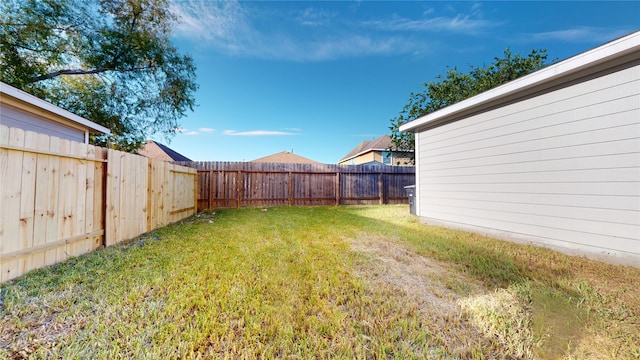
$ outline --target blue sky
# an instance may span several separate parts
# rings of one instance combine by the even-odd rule
[[[181,121],[181,132],[170,140],[160,137],[156,139],[194,160],[229,161],[248,161],[282,151],[289,151],[320,162],[335,163],[361,142],[389,133],[390,119],[398,115],[411,93],[421,91],[423,83],[431,81],[451,67],[466,68],[490,63],[508,47],[515,53],[526,55],[533,49],[547,49],[549,58],[562,60],[629,33],[640,29],[640,1],[531,2],[315,1],[293,1],[223,2],[174,0],[172,10],[181,17],[175,29],[173,41],[180,51],[192,55],[198,68],[197,78],[200,88],[196,94],[197,107]]]

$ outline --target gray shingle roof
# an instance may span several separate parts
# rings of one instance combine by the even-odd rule
[[[384,135],[380,137],[373,140],[368,141],[364,141],[342,158],[339,162],[345,161],[349,159],[353,158],[359,155],[372,151],[385,151],[391,147],[392,143],[391,139],[389,135]]]
[[[155,141],[147,141],[143,146],[138,152],[138,154],[151,158],[159,160],[168,161],[192,161],[192,160],[168,147],[162,144]]]

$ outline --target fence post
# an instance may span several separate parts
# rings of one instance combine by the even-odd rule
[[[152,206],[152,198],[154,195],[153,187],[152,164],[152,159],[148,157],[147,166],[148,171],[147,186],[147,214],[146,212],[147,218],[147,231],[152,231],[152,222],[151,218]]]
[[[228,195],[228,184],[226,176],[224,170],[220,170],[219,173],[222,176],[224,201],[225,207],[228,208],[230,207],[230,201]]]
[[[292,206],[293,200],[293,176],[291,171],[289,171],[289,175],[288,192],[288,196],[289,206]]]
[[[335,186],[335,190],[336,206],[340,205],[340,172],[336,172]]]
[[[107,247],[107,216],[108,202],[107,204],[108,194],[108,171],[109,153],[106,148],[102,148],[102,152],[105,159],[105,162],[101,164],[102,169],[102,173],[101,204],[102,212],[100,215],[101,228],[105,231],[104,232],[101,245],[104,247]]]
[[[194,200],[194,214],[192,215],[197,215],[198,213],[198,188],[199,174],[196,169],[194,176],[194,196],[193,194]]]
[[[380,205],[384,204],[384,200],[383,181],[383,174],[384,173],[380,172],[378,178],[379,199],[379,203]]]
[[[213,170],[209,170],[209,191],[208,206],[208,210],[213,210],[213,199],[215,192],[215,185],[214,172]]]
[[[241,171],[237,171],[237,208],[240,208],[241,206],[242,190],[242,173]]]

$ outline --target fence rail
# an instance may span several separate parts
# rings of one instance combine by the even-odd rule
[[[99,247],[113,245],[196,213],[197,170],[118,151],[111,150],[0,125],[0,282],[9,280],[32,270],[59,262],[94,250]]]
[[[283,206],[408,203],[404,186],[414,184],[415,172],[414,167],[395,167],[368,165],[344,166],[329,164],[297,164],[230,162],[175,162],[181,165],[196,168],[198,172],[198,210],[252,206]]]

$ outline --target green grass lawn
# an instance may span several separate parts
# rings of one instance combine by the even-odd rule
[[[543,249],[492,240],[477,235],[423,225],[402,206],[355,206],[351,207],[308,207],[226,210],[203,214],[145,235],[125,245],[108,248],[32,273],[0,287],[0,358],[162,359],[167,358],[276,358],[297,359],[320,358],[366,359],[448,358],[640,359],[640,269],[610,265]]]

